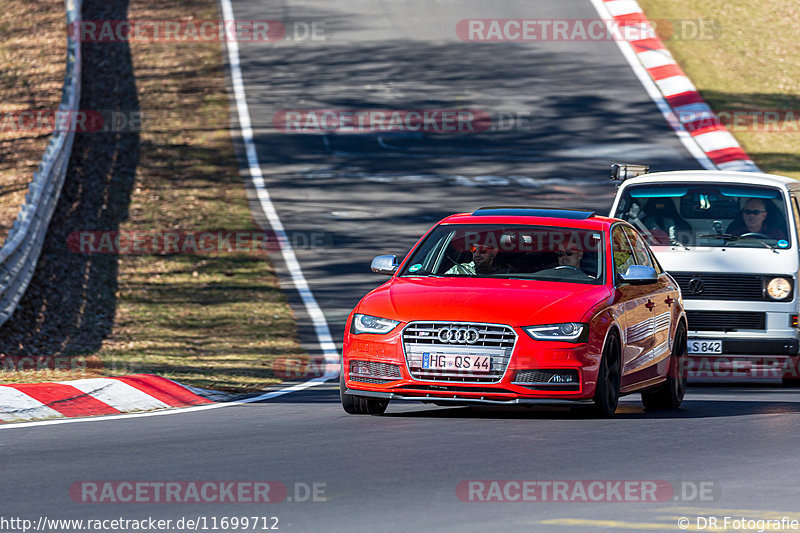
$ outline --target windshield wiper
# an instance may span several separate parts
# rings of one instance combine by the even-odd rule
[[[735,242],[742,239],[752,239],[756,240],[777,254],[777,246],[771,245],[765,241],[763,237],[759,237],[751,235],[745,236],[740,236],[728,234],[707,234],[705,235],[700,235],[699,238],[715,238],[723,240],[726,242]]]

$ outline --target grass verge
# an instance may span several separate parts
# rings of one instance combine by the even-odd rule
[[[51,132],[32,129],[14,113],[33,111],[51,112],[58,108],[61,98],[66,58],[65,9],[63,0],[4,0],[0,5],[0,244],[5,240],[24,200],[27,189],[51,136]]]
[[[154,373],[195,386],[241,392],[258,390],[281,380],[272,370],[277,359],[302,360],[306,357],[297,339],[295,320],[265,253],[226,253],[209,255],[118,255],[117,291],[113,295],[113,323],[98,350],[66,342],[67,349],[52,352],[52,356],[78,360],[75,371],[4,372],[0,380],[25,382],[142,372]],[[229,104],[225,78],[224,43],[130,42],[142,128],[138,144],[138,160],[125,219],[118,228],[122,231],[254,231],[254,227],[231,138]],[[163,20],[220,19],[216,0],[134,0],[128,8],[129,19]],[[86,226],[86,231],[107,228]],[[91,320],[86,316],[78,314],[78,320]]]
[[[793,111],[797,120],[792,124],[788,122],[770,131],[754,131],[746,124],[729,128],[745,150],[763,171],[800,179],[800,131],[796,128],[800,123],[800,71],[797,60],[800,55],[800,42],[797,38],[797,22],[800,18],[800,4],[795,0],[773,0],[769,2],[754,2],[747,0],[732,0],[704,2],[693,0],[638,0],[650,20],[711,19],[717,29],[711,39],[666,39],[665,44],[714,111]]]

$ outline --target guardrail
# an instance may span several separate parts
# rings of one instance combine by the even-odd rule
[[[5,242],[0,250],[0,325],[7,321],[13,313],[29,284],[34,273],[48,227],[58,201],[67,170],[75,134],[71,126],[54,132],[30,184],[22,206]],[[79,110],[81,87],[81,44],[72,31],[68,31],[67,62],[59,113],[70,118]],[[82,0],[65,0],[67,28],[72,28],[81,18]]]

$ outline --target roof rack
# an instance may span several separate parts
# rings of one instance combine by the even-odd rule
[[[548,208],[521,206],[489,206],[479,208],[472,213],[473,216],[530,216],[571,219],[580,220],[587,219],[595,215],[595,211],[580,209],[570,209]]]
[[[649,165],[622,163],[616,163],[611,165],[611,172],[610,176],[611,180],[622,182],[627,179],[648,173],[650,169]]]

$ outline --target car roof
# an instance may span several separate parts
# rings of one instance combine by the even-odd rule
[[[771,174],[748,172],[701,170],[675,171],[646,174],[627,179],[622,184],[622,188],[631,185],[677,182],[690,183],[730,183],[775,186],[798,184],[797,180],[788,177]]]
[[[595,230],[602,230],[620,220],[598,215],[591,211],[576,209],[563,209],[528,207],[487,207],[478,209],[471,213],[462,213],[449,216],[439,222],[439,224],[506,224],[548,226]]]

